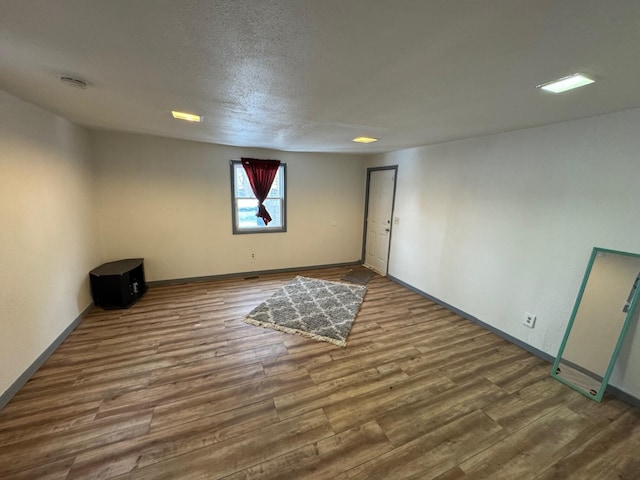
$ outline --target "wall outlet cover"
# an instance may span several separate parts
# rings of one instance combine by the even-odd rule
[[[525,316],[523,322],[524,325],[530,328],[534,328],[536,320],[536,315],[529,313],[525,313]]]

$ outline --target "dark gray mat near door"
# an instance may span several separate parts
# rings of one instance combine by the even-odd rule
[[[364,285],[368,283],[376,274],[370,270],[364,267],[360,266],[361,267],[356,267],[350,271],[344,276],[340,279],[347,281]]]

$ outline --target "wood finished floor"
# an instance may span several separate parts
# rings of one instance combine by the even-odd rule
[[[640,479],[640,411],[610,396],[598,405],[548,377],[550,365],[510,343],[379,275],[371,283],[345,348],[242,323],[242,317],[296,274],[292,273],[183,285],[153,287],[139,303],[127,310],[107,311],[95,308],[26,385],[0,413],[0,478],[31,479],[321,479],[344,480],[369,479]],[[300,272],[306,276],[338,281],[348,268]]]

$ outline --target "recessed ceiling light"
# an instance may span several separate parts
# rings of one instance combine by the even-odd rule
[[[360,136],[362,137],[357,137],[353,139],[353,142],[361,143],[365,143],[366,144],[378,141],[378,139],[376,138],[366,137]]]
[[[171,111],[172,115],[174,118],[192,122],[202,122],[202,117],[198,115],[186,113],[184,112],[175,111]]]
[[[593,83],[595,81],[581,74],[577,73],[572,75],[550,82],[536,86],[537,88],[554,93],[560,93]]]

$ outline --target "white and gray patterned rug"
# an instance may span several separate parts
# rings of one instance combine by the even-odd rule
[[[360,285],[355,285],[298,276],[249,313],[243,320],[247,323],[307,337],[345,347],[346,340],[356,315],[362,303],[367,289]]]

